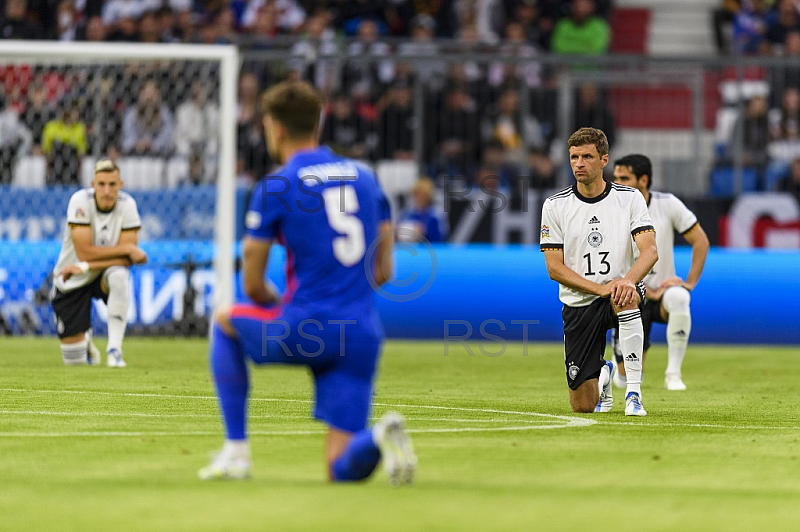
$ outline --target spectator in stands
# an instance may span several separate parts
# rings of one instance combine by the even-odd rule
[[[160,22],[155,12],[156,11],[146,11],[141,17],[139,21],[139,36],[138,41],[144,43],[158,43],[162,42],[161,37],[162,35]]]
[[[577,92],[576,102],[573,115],[574,117],[572,130],[576,130],[582,127],[592,127],[600,129],[604,131],[610,146],[613,149],[616,137],[616,121],[610,108],[603,97],[600,90],[596,85],[587,83],[580,86]]]
[[[24,111],[20,117],[22,123],[26,124],[30,129],[32,136],[32,153],[37,155],[42,153],[42,136],[45,125],[55,117],[55,110],[47,100],[47,92],[42,80],[36,80],[29,85],[27,93],[27,104]]]
[[[13,176],[13,170],[18,156],[29,154],[32,146],[32,136],[30,131],[20,120],[17,112],[10,107],[4,94],[0,94],[0,184],[10,184]]]
[[[501,94],[495,106],[495,110],[491,117],[484,120],[482,127],[482,136],[485,142],[492,139],[499,141],[506,152],[506,161],[519,167],[526,161],[528,149],[532,147],[542,147],[544,143],[540,125],[533,116],[524,116],[520,108],[520,99],[519,92],[512,88],[507,88]]]
[[[365,19],[360,21],[357,32],[356,40],[348,45],[347,56],[360,58],[371,57],[373,61],[347,64],[343,72],[346,91],[357,85],[368,91],[371,97],[376,97],[379,85],[389,85],[394,77],[394,67],[391,61],[378,59],[391,54],[391,47],[386,43],[379,40],[379,26],[375,20]]]
[[[0,38],[5,39],[19,39],[26,40],[43,39],[45,36],[44,32],[40,25],[31,21],[27,16],[27,0],[6,0],[5,4],[4,17],[0,26]]]
[[[306,13],[296,0],[251,0],[247,5],[242,18],[242,25],[246,28],[251,28],[257,25],[257,18],[263,8],[267,8],[274,9],[275,19],[275,26],[279,32],[286,33],[296,33],[300,31],[306,19]]]
[[[497,177],[501,183],[513,186],[517,179],[520,175],[519,166],[508,162],[507,152],[502,143],[494,138],[483,145],[483,150],[480,157],[480,163],[476,175],[480,176],[482,171],[484,175],[492,175]]]
[[[76,40],[78,28],[78,21],[79,15],[73,2],[67,1],[62,1],[58,4],[56,22],[57,26],[54,37],[59,40],[66,41],[72,41]]]
[[[42,138],[42,150],[47,158],[47,183],[70,185],[80,183],[81,162],[87,151],[87,137],[85,124],[80,119],[81,102],[75,95],[68,95],[62,99],[60,106],[60,116],[45,125]]]
[[[338,71],[335,57],[338,51],[334,29],[330,27],[331,19],[331,13],[326,10],[319,10],[306,20],[304,38],[293,45],[291,50],[293,58],[290,62],[291,69],[299,71],[301,79],[308,79],[314,86],[325,94],[331,94],[338,86]]]
[[[413,68],[408,69],[408,73],[417,76],[429,87],[439,91],[442,87],[447,67],[446,63],[433,60],[439,53],[439,48],[433,41],[435,30],[435,20],[429,15],[420,14],[416,16],[412,22],[412,41],[403,42],[398,49],[398,56],[414,56],[426,58],[406,62],[407,65],[413,65]],[[396,71],[394,79],[398,79]]]
[[[354,111],[352,102],[347,94],[339,93],[334,97],[328,114],[325,119],[321,136],[321,142],[328,145],[336,152],[343,156],[358,159],[367,159],[375,147],[376,140],[371,132],[372,126],[357,116]]]
[[[768,104],[765,96],[755,96],[748,101],[744,115],[737,119],[733,127],[732,148],[737,149],[741,148],[743,161],[746,166],[757,167],[761,172],[765,169],[767,162],[767,149],[770,137],[768,114]]]
[[[528,87],[536,87],[541,85],[540,72],[540,65],[534,61],[522,63],[494,63],[489,67],[488,77],[489,83],[495,87],[520,81]],[[537,51],[533,45],[527,41],[523,24],[512,20],[505,27],[505,39],[499,50],[500,55],[515,57],[533,57],[537,55]]]
[[[545,150],[534,148],[528,152],[528,166],[526,174],[526,182],[529,187],[541,191],[554,188],[557,184],[556,175],[556,168],[554,163]]]
[[[466,86],[462,84],[455,84],[445,94],[443,109],[439,112],[428,114],[431,118],[431,123],[425,127],[425,131],[434,134],[434,138],[425,144],[433,148],[432,155],[435,175],[443,174],[450,175],[467,175],[474,169],[477,159],[480,140],[480,125],[477,106],[475,101],[470,95]]]
[[[237,120],[237,174],[241,177],[239,181],[245,181],[244,176],[249,176],[250,180],[254,181],[262,176],[269,169],[269,159],[266,146],[262,121],[258,108],[259,80],[253,72],[244,72],[241,76],[239,82]]]
[[[782,48],[783,55],[787,60],[787,65],[773,68],[770,75],[773,92],[772,96],[774,104],[780,104],[784,89],[790,87],[800,88],[800,31],[791,31],[786,34]]]
[[[770,160],[766,174],[767,188],[776,180],[776,176],[781,176],[788,172],[789,166],[795,158],[800,157],[800,88],[787,88],[784,93],[782,100],[782,105],[780,109],[773,109],[769,112],[770,136],[771,140],[768,149]]]
[[[106,25],[106,29],[107,35],[106,40],[114,42],[138,42],[139,38],[139,27],[138,18],[136,18],[131,14],[126,14],[115,23],[112,26]]]
[[[83,27],[78,31],[77,36],[78,40],[83,40],[91,42],[102,42],[106,41],[107,35],[106,28],[100,16],[95,16],[88,19]]]
[[[422,241],[426,239],[433,244],[446,241],[448,232],[443,210],[434,206],[435,185],[429,177],[421,176],[415,184],[412,191],[413,206],[398,217],[397,239],[401,241]]]
[[[414,136],[415,132],[412,100],[413,96],[411,87],[405,82],[398,82],[390,87],[379,106],[383,109],[379,116],[377,131],[379,138],[379,144],[378,153],[380,158],[389,159],[414,160]]]
[[[777,189],[778,191],[792,193],[800,202],[800,156],[792,162],[788,175],[778,182]]]
[[[800,31],[800,6],[796,0],[779,0],[777,4],[776,16],[769,21],[766,37],[774,50],[781,50],[788,34],[792,32]]]
[[[215,102],[208,101],[207,89],[204,81],[195,81],[191,88],[191,99],[181,104],[176,111],[176,125],[175,136],[176,154],[188,157],[193,154],[202,154],[206,157],[212,157],[216,156],[218,149],[219,121],[219,109]]]
[[[715,40],[718,52],[722,54],[727,54],[731,52],[731,45],[729,37],[732,33],[732,26],[737,13],[741,8],[741,4],[740,0],[721,0],[720,5],[712,11]]]
[[[771,14],[765,4],[764,0],[744,0],[741,9],[736,13],[733,23],[733,35],[734,53],[742,55],[751,55],[769,53],[769,43],[766,38],[767,32],[770,22]]]
[[[155,81],[151,79],[142,84],[137,103],[126,111],[123,118],[122,149],[124,154],[143,156],[169,156],[174,150],[174,119],[172,113],[166,105],[162,103],[160,91]]]
[[[595,14],[595,0],[572,0],[570,17],[563,18],[557,22],[553,32],[551,48],[554,53],[569,54],[602,54],[608,51],[610,43],[610,27],[606,21]]]

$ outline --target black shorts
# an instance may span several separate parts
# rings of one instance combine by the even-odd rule
[[[604,353],[606,345],[606,332],[618,325],[617,317],[612,308],[610,298],[598,298],[589,305],[584,307],[572,307],[564,305],[562,312],[564,327],[565,363],[568,386],[575,391],[584,381],[599,377],[600,371],[605,363],[604,358]]]
[[[646,300],[642,310],[642,320],[644,332],[644,351],[648,350],[650,346],[650,337],[652,325],[654,323],[666,323],[668,322],[661,317],[661,300]]]
[[[58,337],[63,338],[73,336],[85,332],[91,328],[91,307],[92,299],[101,299],[107,303],[108,294],[103,291],[101,285],[103,276],[99,275],[94,281],[87,285],[68,292],[62,292],[57,289],[53,288],[51,303],[55,314]]]

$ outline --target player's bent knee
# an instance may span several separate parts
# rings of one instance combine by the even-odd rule
[[[107,286],[108,291],[123,291],[127,294],[130,275],[128,268],[121,266],[112,266],[105,271],[104,280]]]
[[[666,311],[670,313],[677,312],[687,312],[690,306],[691,296],[690,292],[685,288],[681,286],[675,286],[667,289],[662,296],[662,303]]]

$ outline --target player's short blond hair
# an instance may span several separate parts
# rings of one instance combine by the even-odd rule
[[[113,160],[109,158],[103,158],[98,160],[95,164],[94,169],[94,174],[101,173],[119,171],[119,168]]]
[[[583,127],[572,134],[568,140],[568,148],[582,146],[591,144],[595,146],[599,155],[602,156],[609,154],[609,144],[605,133],[599,129],[588,127]]]
[[[265,116],[269,116],[283,126],[290,137],[297,138],[304,138],[314,135],[318,127],[322,109],[322,99],[314,87],[305,81],[285,81],[275,85],[263,93],[260,100],[260,110]]]

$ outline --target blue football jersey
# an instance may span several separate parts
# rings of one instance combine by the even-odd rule
[[[372,246],[378,237],[381,223],[390,220],[390,206],[372,170],[360,162],[338,156],[325,146],[312,150],[298,152],[279,170],[262,178],[254,190],[245,222],[247,235],[253,238],[271,240],[285,245],[287,250],[287,277],[283,303],[287,309],[303,308],[311,319],[344,319],[373,314],[373,290],[367,277],[371,276],[376,246]]]

